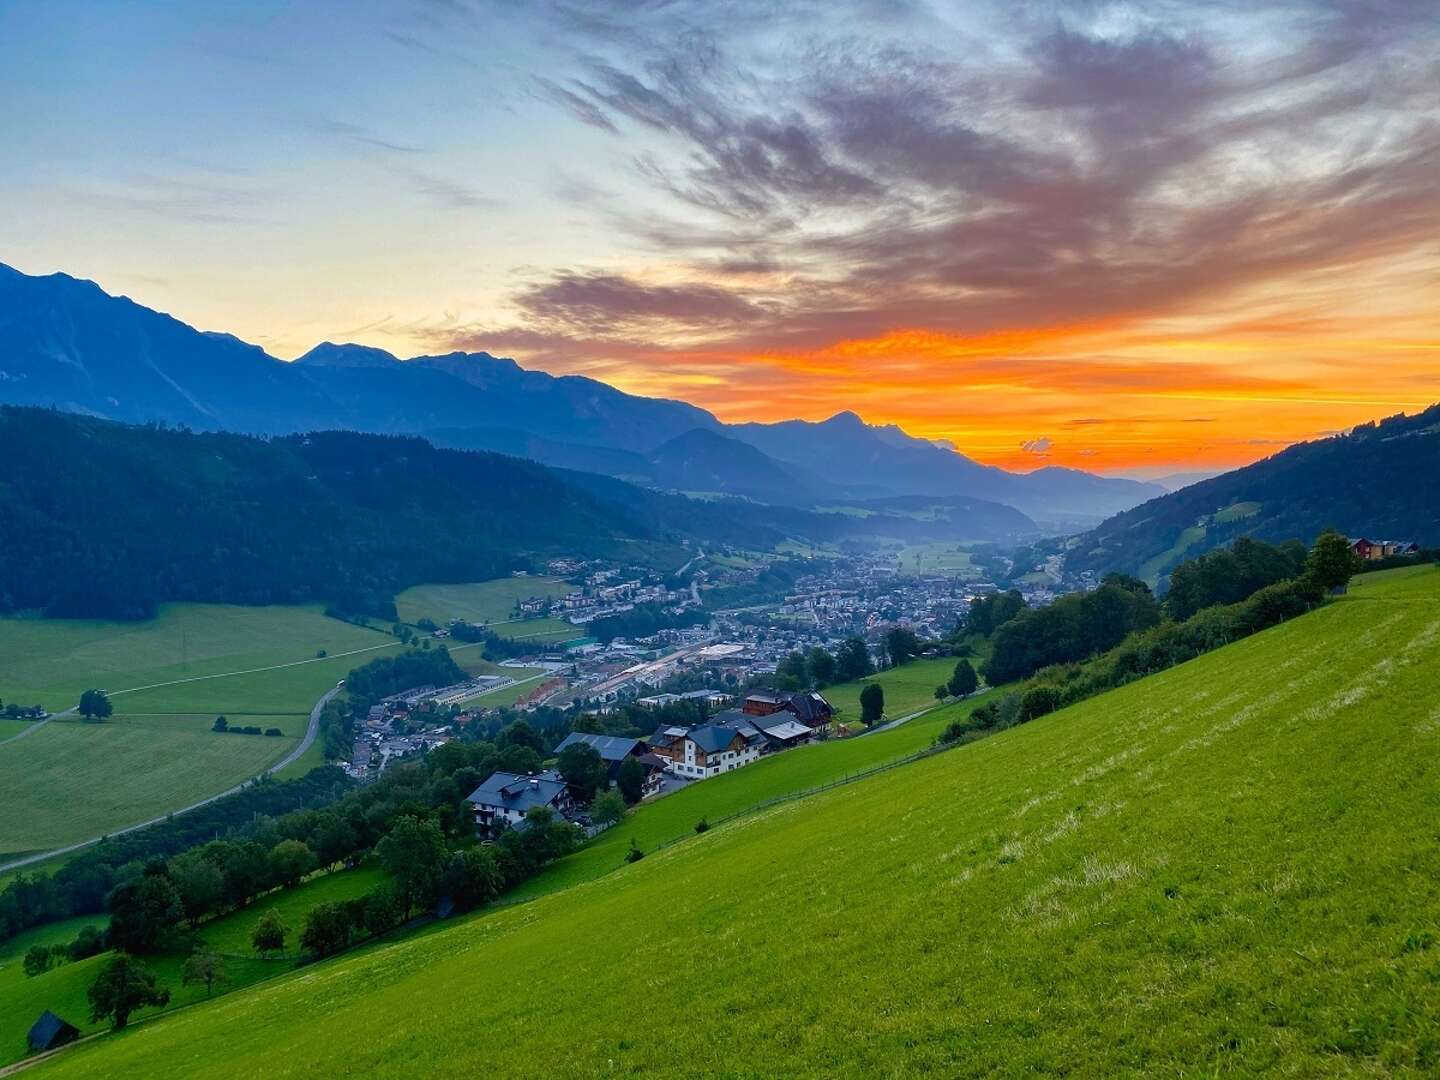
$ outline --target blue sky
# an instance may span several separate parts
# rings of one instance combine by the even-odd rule
[[[1137,471],[1238,464],[1292,441],[1440,399],[1440,29],[1433,0],[930,2],[926,0],[546,2],[157,3],[9,0],[0,5],[0,259],[29,273],[72,272],[206,329],[229,330],[289,360],[322,339],[363,341],[401,354],[484,349],[554,371],[585,371],[637,392],[687,397],[729,419],[817,418],[848,407],[1006,465],[1057,463]]]

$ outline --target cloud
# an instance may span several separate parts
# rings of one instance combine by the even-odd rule
[[[1020,444],[1020,448],[1027,453],[1042,456],[1047,455],[1053,446],[1053,441],[1048,437],[1042,437],[1027,439]]]
[[[425,152],[424,148],[394,141],[380,137],[362,126],[333,119],[320,119],[312,122],[311,127],[318,132],[340,138],[363,146],[396,154],[419,154]]]

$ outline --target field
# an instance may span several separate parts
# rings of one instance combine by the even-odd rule
[[[415,586],[402,592],[396,599],[397,611],[402,622],[413,624],[425,617],[443,626],[453,619],[489,623],[511,620],[516,602],[532,597],[553,598],[564,595],[574,588],[561,579],[540,576],[502,578],[478,583]]]
[[[246,1074],[272,1076],[519,1075],[543,1062],[549,1075],[985,1075],[1434,1074],[1440,1067],[1440,800],[1440,712],[1432,677],[1440,658],[1440,571],[1366,580],[1328,607],[1164,673],[945,754],[722,826],[592,882],[426,935],[361,952],[69,1051],[41,1065],[37,1076],[183,1075],[198,1080]],[[638,1005],[647,1020],[639,1032],[625,1010]],[[683,1019],[704,1018],[703,1039]]]
[[[214,715],[126,715],[99,725],[72,718],[55,719],[33,735],[0,749],[0,856],[59,847],[154,817],[239,783],[264,770],[290,751],[304,732],[308,715],[231,717],[238,724],[281,728],[285,738],[216,733],[210,730]]]
[[[512,706],[518,698],[537,689],[544,681],[544,669],[536,668],[496,668],[500,672],[517,680],[514,684],[490,691],[465,700],[461,705],[491,708]]]
[[[318,608],[169,604],[152,620],[134,623],[105,621],[0,618],[0,700],[42,704],[54,712],[73,706],[85,688],[96,687],[112,692],[284,664],[297,666],[120,694],[114,701],[116,712],[178,712],[210,709],[257,712],[307,710],[322,691],[370,656],[337,656],[363,649],[398,647],[398,643],[387,635],[325,617]],[[328,658],[315,662],[316,651],[328,651]]]
[[[165,604],[156,619],[141,623],[0,618],[0,700],[43,703],[56,712],[73,706],[85,687],[111,690],[115,715],[106,724],[85,723],[72,716],[56,718],[22,739],[0,745],[0,857],[64,846],[154,817],[219,792],[266,769],[296,746],[315,701],[355,666],[399,647],[390,635],[327,618],[316,608]],[[213,734],[209,728],[220,713],[239,725],[281,728],[284,738]],[[322,761],[314,751],[284,771],[288,777]],[[15,733],[7,723],[0,738]]]
[[[864,686],[872,682],[879,683],[885,692],[885,715],[891,720],[935,704],[934,689],[949,679],[957,662],[955,658],[919,658],[897,668],[887,669],[861,680],[827,687],[822,692],[837,711],[837,719],[853,728],[859,727],[860,713],[859,696]]]
[[[960,544],[954,541],[932,541],[905,545],[899,556],[900,573],[916,575],[952,574],[962,576],[975,576],[976,572],[972,565],[970,555]]]

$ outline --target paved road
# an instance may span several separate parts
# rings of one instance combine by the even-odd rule
[[[145,821],[73,844],[32,855],[0,865],[0,873],[40,862],[88,847],[107,837],[127,834],[161,822],[172,816],[183,814],[214,802],[240,790],[251,781],[247,780],[228,789],[178,809],[170,811]],[[305,734],[300,743],[280,760],[265,770],[265,774],[273,774],[298,760],[314,743],[318,735],[321,714],[326,704],[341,690],[336,687],[326,692],[313,707]]]

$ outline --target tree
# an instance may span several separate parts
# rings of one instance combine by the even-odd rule
[[[517,720],[502,729],[496,739],[497,743],[502,746],[515,746],[524,747],[534,750],[537,754],[545,752],[545,744],[539,735],[529,723],[523,720]]]
[[[426,903],[432,898],[439,883],[447,858],[444,836],[434,822],[406,815],[401,816],[376,846],[376,854],[382,866],[393,878],[407,920],[416,905]]]
[[[808,680],[808,668],[805,654],[795,650],[783,658],[777,666],[774,682],[778,689],[797,690],[804,689]]]
[[[146,953],[158,950],[183,915],[183,910],[178,893],[169,877],[162,874],[146,874],[137,881],[120,885],[111,894],[109,903],[111,916],[108,931],[110,946],[132,953]]]
[[[228,719],[223,715],[218,715],[215,720],[212,726],[212,731],[223,733],[227,731],[228,727]]]
[[[1018,722],[1026,722],[1048,714],[1060,707],[1062,698],[1059,689],[1048,686],[1036,686],[1026,690],[1020,699]]]
[[[949,691],[946,685],[943,684],[936,687],[934,691],[934,696],[937,701],[943,701],[949,696]]]
[[[387,884],[378,887],[370,892],[364,899],[364,908],[362,918],[362,927],[369,936],[377,936],[395,927],[401,920],[401,907],[393,887]]]
[[[627,756],[618,770],[617,787],[626,804],[634,805],[642,800],[647,772],[645,765],[633,756]]]
[[[578,802],[587,803],[608,783],[608,775],[604,761],[594,747],[586,743],[573,743],[562,750],[557,759],[557,770],[564,779]]]
[[[186,960],[182,969],[182,981],[183,985],[200,984],[205,985],[207,998],[211,996],[214,984],[228,982],[228,974],[224,960],[219,954],[200,944]]]
[[[309,873],[315,868],[316,860],[310,848],[299,840],[289,839],[278,842],[271,850],[268,857],[270,876],[275,883],[288,887],[294,887]]]
[[[283,950],[289,930],[276,910],[272,908],[263,913],[252,930],[251,943],[257,954],[262,956]]]
[[[645,853],[638,845],[635,839],[632,837],[631,843],[625,857],[626,863],[634,863],[639,861],[645,857]]]
[[[978,687],[978,677],[973,667],[967,659],[962,658],[957,663],[947,685],[950,694],[957,697],[964,697],[974,692]]]
[[[136,959],[121,951],[104,965],[88,991],[91,1022],[97,1022],[109,1018],[115,1030],[124,1029],[134,1009],[150,1006],[164,1007],[170,1000],[169,991],[158,986],[156,978]]]
[[[310,909],[300,937],[300,946],[318,957],[328,956],[345,948],[350,943],[351,921],[348,913],[341,903],[323,902]]]
[[[77,709],[87,720],[102,721],[112,715],[113,707],[108,697],[103,690],[89,689],[82,693]]]
[[[458,852],[451,856],[445,872],[445,890],[457,906],[463,909],[474,908],[498,895],[503,886],[503,876],[494,852],[487,847],[475,847]]]
[[[1361,569],[1362,564],[1345,537],[1333,529],[1328,529],[1318,537],[1306,560],[1305,573],[1320,588],[1333,593],[1344,592],[1351,577]]]
[[[223,894],[224,879],[220,869],[197,851],[191,850],[169,861],[169,875],[178,895],[184,915],[192,928],[198,925],[201,918],[217,909]]]
[[[222,869],[224,884],[223,892],[226,902],[235,907],[243,907],[255,896],[267,889],[270,883],[268,854],[263,846],[254,841],[227,845],[224,851]]]
[[[807,658],[807,667],[809,683],[817,689],[822,689],[835,681],[837,667],[835,658],[823,648],[816,646],[811,649]]]
[[[836,654],[836,669],[835,676],[838,682],[849,682],[858,680],[872,673],[874,669],[865,642],[860,637],[852,637],[843,642]]]
[[[28,949],[23,960],[23,970],[26,976],[33,977],[50,970],[54,959],[50,949],[43,945],[36,944]]]
[[[871,682],[862,689],[859,700],[861,708],[861,720],[868,727],[873,726],[882,719],[884,711],[884,690],[878,683]]]
[[[923,646],[916,634],[908,628],[896,626],[887,631],[884,637],[884,649],[891,666],[900,666],[919,655]]]
[[[590,805],[590,812],[592,820],[598,825],[608,825],[617,822],[623,818],[625,813],[625,802],[618,791],[603,791],[598,794]]]

